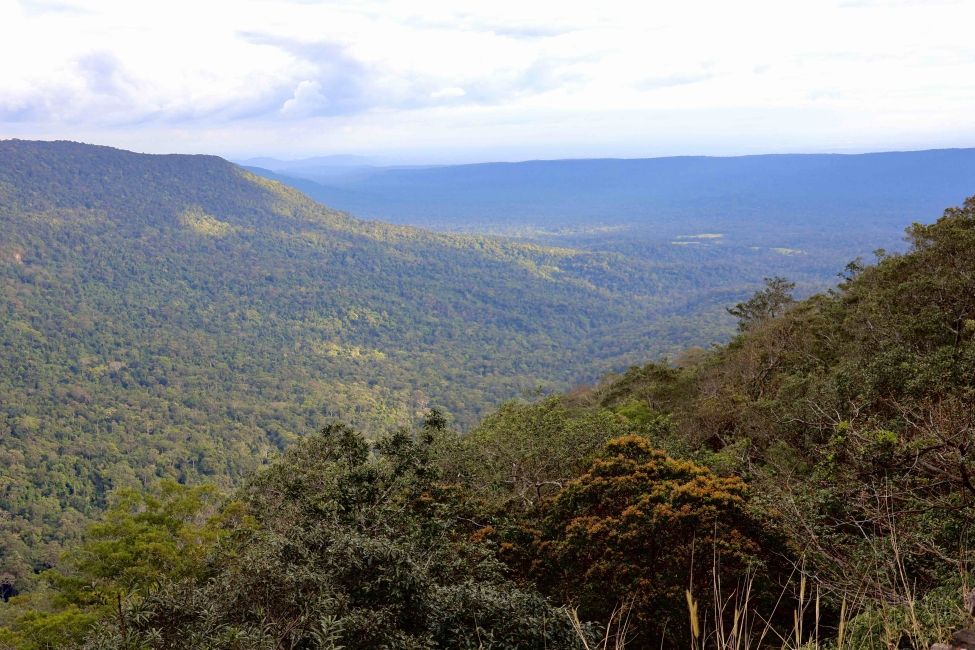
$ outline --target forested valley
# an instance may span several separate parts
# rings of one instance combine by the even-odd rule
[[[294,190],[211,156],[150,156],[76,142],[0,141],[0,513],[0,582],[16,593],[29,585],[37,573],[56,563],[65,539],[76,539],[117,488],[147,489],[163,478],[191,484],[204,479],[229,489],[301,437],[331,421],[347,422],[371,437],[392,427],[414,425],[432,404],[442,409],[464,431],[506,399],[563,390],[628,365],[728,339],[735,322],[723,309],[751,292],[765,274],[788,274],[808,294],[830,275],[808,267],[804,257],[718,245],[664,247],[651,256],[470,235],[443,234],[356,219],[320,205]]]
[[[908,250],[850,262],[837,286],[815,293],[769,271],[766,284],[749,298],[733,280],[718,288],[697,279],[720,269],[645,265],[615,254],[422,231],[356,220],[213,157],[148,157],[78,144],[0,143],[0,206],[2,217],[2,482],[4,601],[0,606],[0,647],[40,648],[917,648],[943,641],[971,622],[963,596],[970,591],[975,414],[975,199],[907,229]]]

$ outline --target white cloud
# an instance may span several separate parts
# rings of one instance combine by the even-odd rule
[[[296,88],[292,97],[283,103],[280,113],[290,116],[308,116],[324,109],[329,105],[328,98],[322,93],[321,84],[316,81],[305,80],[300,82]]]
[[[464,89],[459,87],[447,87],[436,90],[430,93],[430,97],[434,99],[465,97],[466,93]]]
[[[690,0],[682,3],[609,0],[599,3],[509,0],[459,3],[446,0],[356,0],[280,2],[270,0],[133,2],[127,0],[19,2],[0,0],[0,57],[8,62],[0,79],[0,136],[86,139],[149,151],[207,151],[232,155],[271,154],[280,156],[354,152],[394,155],[416,161],[480,157],[509,158],[561,155],[641,155],[799,150],[843,150],[975,145],[975,45],[968,32],[975,14],[972,2],[745,0]]]

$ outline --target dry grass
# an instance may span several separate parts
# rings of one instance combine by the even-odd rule
[[[594,645],[587,639],[582,622],[579,617],[576,609],[572,608],[568,610],[570,620],[583,647],[587,650],[624,650],[630,642],[629,631],[630,614],[633,604],[633,598],[628,598],[615,607],[606,625],[603,637]]]
[[[920,603],[908,580],[903,582],[905,600],[897,604],[870,599],[865,587],[854,593],[830,595],[839,600],[838,621],[834,608],[828,626],[824,622],[824,595],[821,587],[799,564],[771,611],[759,612],[752,600],[754,575],[746,575],[726,594],[719,577],[713,578],[709,609],[702,609],[702,603],[690,588],[685,593],[690,634],[687,647],[691,650],[754,650],[772,648],[784,650],[849,650],[865,648],[894,649],[903,647],[926,648],[936,639],[947,639],[956,628],[949,625],[932,627],[923,623],[919,614]],[[633,602],[632,598],[624,601],[613,611],[602,638],[595,644],[586,638],[583,624],[576,610],[570,610],[570,616],[584,650],[624,650],[627,646],[648,647],[631,639],[629,620]],[[772,625],[787,599],[794,603],[791,629],[783,630]],[[857,626],[856,640],[851,641],[851,621]],[[962,593],[958,594],[958,610],[962,610]],[[908,575],[900,562],[902,576]],[[961,592],[969,582],[963,579]]]

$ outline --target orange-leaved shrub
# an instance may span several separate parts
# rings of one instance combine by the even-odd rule
[[[746,508],[748,489],[741,477],[721,476],[691,461],[673,459],[656,449],[642,436],[628,435],[611,440],[587,471],[549,500],[536,543],[533,577],[552,596],[578,607],[582,619],[608,621],[619,606],[628,607],[630,629],[644,642],[667,640],[681,643],[687,639],[686,589],[710,595],[717,578],[729,591],[734,589],[765,554],[768,537]]]

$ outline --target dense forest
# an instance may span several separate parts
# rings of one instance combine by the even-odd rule
[[[650,247],[630,240],[610,247],[566,247],[480,236],[445,234],[358,220],[315,203],[300,193],[212,156],[150,156],[74,142],[0,141],[0,584],[13,593],[29,587],[37,573],[56,563],[65,539],[76,539],[117,488],[147,489],[163,478],[190,485],[206,479],[228,490],[323,422],[344,421],[371,437],[396,426],[414,426],[432,403],[443,409],[458,430],[467,430],[503,401],[519,395],[548,394],[640,362],[730,338],[735,323],[723,308],[750,294],[766,274],[787,274],[808,294],[840,267],[829,261],[698,237]]]
[[[852,262],[837,288],[797,301],[790,282],[774,277],[751,298],[730,306],[739,332],[726,346],[688,349],[672,363],[650,363],[559,395],[507,402],[467,432],[457,432],[437,408],[414,427],[393,427],[371,440],[345,424],[328,423],[232,490],[162,481],[147,491],[113,491],[107,512],[32,588],[4,605],[0,641],[16,648],[589,648],[660,647],[919,648],[944,640],[969,621],[962,595],[971,589],[975,372],[975,196],[932,223],[908,228],[909,252],[881,255],[873,265]]]
[[[372,435],[388,427],[412,425],[431,403],[440,404],[463,429],[505,399],[527,392],[556,390],[644,357],[726,337],[731,322],[718,307],[749,286],[729,265],[701,268],[693,254],[686,263],[635,263],[618,255],[510,242],[484,237],[442,235],[355,219],[320,206],[290,188],[256,177],[221,159],[207,156],[149,156],[82,144],[3,141],[0,145],[0,568],[5,589],[22,590],[37,571],[56,562],[62,540],[78,535],[116,487],[147,488],[164,477],[188,484],[207,478],[228,488],[328,419],[341,419]],[[711,274],[726,278],[721,286],[705,279]]]

